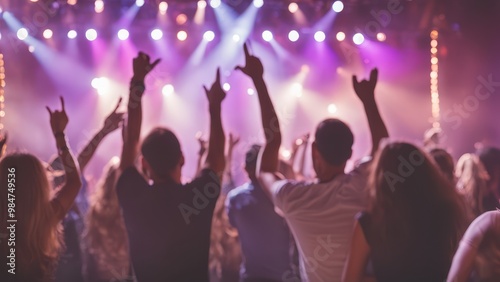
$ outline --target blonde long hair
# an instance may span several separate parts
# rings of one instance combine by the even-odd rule
[[[488,194],[488,188],[487,184],[489,177],[487,170],[486,170],[478,157],[472,154],[465,154],[458,160],[455,173],[458,180],[457,183],[457,189],[463,196],[467,206],[471,214],[470,220],[472,220],[486,211],[483,206],[483,197]]]
[[[118,167],[119,159],[114,157],[108,164],[105,169],[105,173],[98,183],[90,201],[90,207],[86,217],[86,228],[83,236],[84,246],[86,253],[94,258],[99,274],[112,277],[98,277],[101,278],[118,278],[117,276],[128,276],[130,261],[128,250],[128,239],[124,222],[116,191],[116,183],[119,171]]]
[[[19,219],[16,223],[16,252],[17,272],[24,280],[35,281],[47,281],[51,279],[55,269],[59,255],[63,248],[62,233],[62,228],[51,205],[52,194],[53,190],[50,185],[46,170],[39,159],[31,154],[18,152],[7,155],[0,162],[0,181],[2,189],[0,196],[1,207],[0,216],[0,230],[6,230],[7,219],[11,219],[8,214],[8,193],[15,195],[15,219]],[[15,190],[9,190],[8,181],[15,178]],[[1,244],[2,254],[7,253],[7,244]]]

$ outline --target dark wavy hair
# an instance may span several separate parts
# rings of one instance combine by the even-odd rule
[[[376,236],[383,245],[390,246],[396,242],[404,247],[409,246],[418,242],[434,246],[438,246],[429,257],[442,258],[450,262],[465,228],[466,220],[462,202],[452,183],[446,179],[432,159],[421,149],[412,144],[403,142],[393,142],[382,145],[377,154],[372,165],[372,170],[369,182],[371,199],[370,208],[370,213],[374,222]]]

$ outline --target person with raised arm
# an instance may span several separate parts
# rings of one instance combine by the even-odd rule
[[[8,135],[6,132],[5,135],[0,135],[0,159],[5,154],[7,146]]]
[[[312,154],[313,166],[318,179],[313,182],[301,182],[290,180],[280,180],[276,172],[281,135],[277,117],[271,103],[261,105],[263,130],[273,134],[266,134],[266,144],[261,156],[258,178],[264,190],[272,200],[275,206],[286,220],[296,240],[300,256],[300,270],[303,281],[320,282],[340,282],[350,243],[355,214],[367,207],[368,195],[366,189],[367,178],[369,169],[366,163],[361,164],[348,174],[344,172],[347,161],[351,158],[353,141],[353,135],[349,127],[339,119],[326,119],[318,125],[312,145]],[[374,94],[378,73],[375,68],[371,72],[369,81],[358,82],[354,75],[353,80],[354,90],[363,104],[367,116],[372,138],[372,156],[381,140],[389,135],[376,106]]]
[[[122,98],[120,98],[115,108],[106,118],[101,128],[78,154],[77,161],[80,167],[82,186],[75,200],[74,204],[63,220],[64,238],[65,250],[60,259],[56,272],[55,282],[64,282],[68,281],[79,282],[84,282],[83,263],[83,252],[81,248],[81,236],[85,229],[84,218],[88,210],[88,184],[85,178],[84,173],[85,169],[95,153],[98,147],[104,138],[119,127],[123,119],[124,113],[117,111],[121,103]],[[53,171],[63,171],[62,162],[60,156],[55,156],[49,163]],[[65,175],[55,176],[58,174],[54,174],[53,181],[56,187],[64,181]]]
[[[7,244],[7,240],[2,240],[0,244],[2,268],[0,276],[0,281],[27,281],[40,282],[53,281],[55,268],[61,251],[63,247],[61,243],[61,222],[72,205],[81,185],[79,168],[73,157],[65,135],[65,130],[69,120],[65,110],[64,100],[61,96],[62,110],[53,111],[48,107],[52,132],[54,136],[57,150],[62,161],[66,177],[65,181],[52,198],[52,189],[44,166],[38,158],[28,153],[15,152],[7,155],[0,161],[0,186],[3,190],[0,194],[0,206],[7,207],[15,200],[15,206],[12,210],[4,209],[0,211],[0,229],[3,233],[11,227],[15,228],[15,244]],[[15,223],[7,223],[7,219],[16,219]],[[15,260],[4,261],[10,255]]]
[[[217,70],[216,79],[210,89],[204,88],[208,99],[210,118],[210,133],[207,157],[200,175],[188,184],[181,184],[181,169],[184,164],[184,159],[180,143],[172,131],[163,127],[154,128],[145,138],[140,146],[142,171],[146,180],[134,165],[134,161],[139,154],[139,143],[142,119],[142,97],[145,91],[145,77],[160,61],[151,62],[148,54],[140,53],[133,61],[134,74],[131,81],[128,105],[128,117],[127,128],[119,167],[121,171],[117,184],[117,195],[121,206],[129,240],[130,253],[133,267],[138,281],[157,282],[169,281],[208,282],[208,264],[211,224],[214,207],[220,192],[220,185],[225,165],[224,153],[225,139],[221,118],[221,105],[226,95],[220,84],[220,71]]]
[[[226,207],[230,222],[238,231],[244,259],[240,273],[240,281],[246,282],[257,281],[264,281],[268,282],[287,281],[296,277],[293,266],[293,258],[290,252],[293,242],[290,231],[284,219],[275,213],[273,204],[261,188],[256,176],[257,158],[261,146],[253,144],[246,154],[245,161],[245,169],[249,178],[249,182],[229,192]],[[276,115],[263,78],[263,66],[260,59],[250,54],[245,43],[244,49],[246,65],[236,67],[252,79],[256,88],[259,100],[265,120],[271,121]],[[279,150],[280,136],[276,136],[276,147],[271,149]],[[278,166],[278,159],[272,164],[276,169]],[[276,118],[274,125],[278,125]]]

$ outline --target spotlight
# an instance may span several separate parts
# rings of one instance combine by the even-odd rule
[[[2,37],[2,36],[1,32],[0,35],[0,41]]]
[[[101,95],[109,89],[110,83],[109,79],[105,77],[101,77],[97,78],[94,78],[91,82],[91,86],[95,89],[96,89],[99,95]]]
[[[145,3],[145,1],[143,0],[136,0],[135,4],[137,5],[135,6],[142,7]]]
[[[337,107],[336,105],[332,103],[333,104],[329,104],[327,108],[328,112],[331,114],[335,114],[337,111]]]
[[[239,35],[238,34],[234,34],[232,37],[233,41],[235,42],[239,42],[241,39]]]
[[[223,90],[225,91],[229,91],[231,87],[229,83],[224,83],[223,86]]]
[[[273,39],[273,35],[269,30],[265,30],[262,34],[262,38],[266,41],[268,42],[272,40]]]
[[[378,41],[382,42],[386,40],[386,35],[384,33],[380,32],[376,34],[378,35],[376,36]]]
[[[353,42],[357,45],[359,45],[363,43],[364,41],[364,36],[360,33],[356,33],[353,37]]]
[[[324,32],[322,31],[317,31],[314,35],[314,39],[318,42],[323,42],[325,40],[326,36]]]
[[[264,1],[262,0],[253,0],[253,5],[257,8],[259,8],[263,6],[264,5]]]
[[[290,13],[294,13],[298,11],[298,7],[299,8],[297,3],[293,2],[291,2],[288,7],[288,11],[289,9]]]
[[[186,23],[187,21],[187,16],[184,14],[183,13],[179,14],[176,18],[176,22],[178,25],[182,25]]]
[[[197,6],[199,9],[203,9],[206,8],[207,4],[206,1],[200,0],[199,2],[198,0]]]
[[[291,151],[286,149],[280,149],[280,154],[283,159],[288,160],[290,159],[291,155]]]
[[[174,88],[172,84],[166,84],[162,89],[162,94],[165,96],[169,96],[174,93]]]
[[[27,29],[25,28],[20,28],[19,30],[18,28],[17,35],[18,39],[23,40],[25,40],[28,36],[29,34]]]
[[[96,0],[95,3],[95,11],[96,13],[100,13],[104,11],[104,2],[101,0]]]
[[[340,1],[335,1],[332,5],[332,10],[338,13],[342,11],[344,7],[344,4]]]
[[[29,52],[32,53],[35,51],[35,47],[31,45],[30,45],[28,49]]]
[[[340,41],[346,40],[345,39],[346,36],[344,32],[339,32],[336,34],[336,38],[339,42]]]
[[[95,29],[88,29],[85,34],[87,39],[90,41],[94,41],[97,37],[97,33]]]
[[[74,30],[70,30],[69,32],[68,30],[67,36],[69,39],[73,39],[77,37],[77,32]]]
[[[43,33],[43,37],[46,39],[48,39],[52,38],[53,35],[53,31],[49,29],[45,29]]]
[[[215,9],[216,8],[218,8],[221,4],[221,0],[211,0],[210,2],[210,6]]]
[[[129,35],[129,31],[125,29],[120,29],[117,34],[117,35],[120,40],[124,40],[128,39]]]
[[[77,0],[67,0],[67,4],[70,5],[76,5],[77,4]]]
[[[250,95],[254,95],[255,94],[255,90],[251,88],[248,88],[247,90],[247,94]]]
[[[291,87],[291,90],[293,94],[297,97],[301,97],[302,96],[303,86],[302,84],[298,82],[294,82]]]
[[[163,32],[159,29],[155,29],[151,32],[151,36],[153,40],[160,40],[162,38],[163,34]]]
[[[186,31],[181,30],[181,32],[180,30],[177,34],[177,39],[180,41],[184,41],[186,40],[188,36]]]
[[[209,42],[214,40],[215,36],[214,32],[212,31],[206,31],[203,36],[204,40],[205,40]]]
[[[168,7],[168,3],[163,1],[159,3],[159,12],[162,14],[166,14]]]
[[[299,33],[295,30],[293,30],[289,32],[288,37],[291,42],[296,42],[299,38]]]

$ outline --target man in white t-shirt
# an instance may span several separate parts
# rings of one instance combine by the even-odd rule
[[[261,102],[261,109],[263,126],[266,133],[266,145],[260,157],[259,181],[264,190],[272,200],[279,213],[285,218],[296,240],[300,255],[300,268],[303,281],[318,282],[340,282],[345,261],[347,257],[356,213],[367,208],[368,201],[367,182],[369,168],[367,163],[362,163],[349,173],[344,173],[346,163],[352,155],[353,135],[349,127],[343,122],[337,119],[327,119],[321,122],[316,129],[315,140],[312,145],[312,159],[317,178],[315,182],[299,182],[279,179],[277,172],[278,157],[281,140],[281,134],[276,114],[270,100]],[[372,156],[381,139],[388,137],[388,133],[380,115],[374,97],[374,90],[379,72],[375,69],[371,71],[369,81],[358,82],[353,75],[353,85],[356,93],[362,102],[367,116],[372,137]],[[247,60],[247,64],[251,59],[251,55]]]

